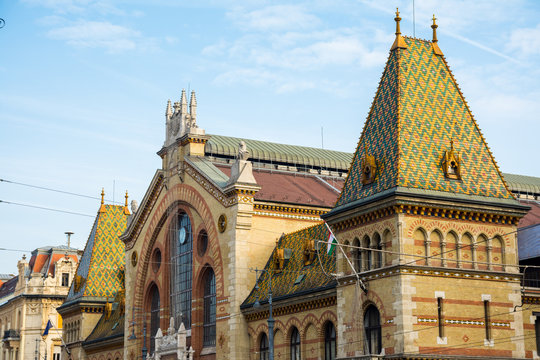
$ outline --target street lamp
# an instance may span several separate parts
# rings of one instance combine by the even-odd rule
[[[264,269],[261,270],[255,269],[256,274],[259,272],[263,273],[264,272],[268,273],[269,279],[268,304],[269,304],[269,316],[267,321],[268,325],[268,330],[269,334],[268,338],[269,342],[269,360],[274,360],[274,323],[275,321],[273,317],[272,306],[272,274],[270,270]],[[257,298],[253,306],[257,308],[261,306],[257,294]],[[255,287],[258,289],[258,282]]]

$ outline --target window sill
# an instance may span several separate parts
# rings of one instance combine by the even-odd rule
[[[212,354],[215,354],[216,352],[216,347],[204,347],[201,352],[200,355],[201,356]]]

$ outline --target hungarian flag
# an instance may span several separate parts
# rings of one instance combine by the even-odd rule
[[[327,223],[325,222],[326,227],[328,228],[329,234],[327,241],[327,254],[331,254],[334,250],[335,246],[336,243],[337,245],[337,240],[332,231],[329,227]]]
[[[49,330],[51,330],[49,329],[53,327],[53,326],[50,320],[48,320],[48,322],[42,336],[44,336],[48,335]]]

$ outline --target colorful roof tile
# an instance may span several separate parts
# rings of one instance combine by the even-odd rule
[[[124,244],[119,238],[126,228],[128,215],[125,214],[123,206],[111,205],[102,205],[98,213],[77,270],[76,276],[72,283],[66,302],[82,297],[114,297],[124,286],[125,249]]]
[[[471,113],[443,56],[435,55],[431,42],[412,38],[405,38],[406,48],[397,48],[391,52],[357,147],[343,191],[336,205],[340,206],[397,187],[412,188],[463,195],[470,195],[513,200],[513,196],[508,189],[478,126]],[[455,150],[459,154],[461,179],[450,179],[446,177],[442,167],[443,154],[451,149],[451,141]],[[362,163],[366,154],[374,156],[377,166],[375,178],[372,183],[363,184],[361,180]]]
[[[326,248],[323,243],[317,255],[310,265],[304,265],[304,249],[305,240],[315,240],[315,246],[318,240],[326,241],[330,235],[326,224],[322,223],[289,234],[283,235],[276,246],[277,249],[290,249],[290,257],[281,271],[277,271],[276,266],[273,260],[276,252],[275,248],[265,267],[265,271],[260,275],[254,288],[241,306],[243,308],[252,306],[257,299],[261,302],[268,301],[269,279],[269,272],[272,272],[272,294],[274,302],[289,297],[318,291],[336,286],[336,282],[330,274],[335,272],[336,260],[335,251],[327,255]]]

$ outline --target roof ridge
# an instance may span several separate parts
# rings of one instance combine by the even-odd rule
[[[404,51],[407,49],[395,49],[397,50],[396,54],[397,58],[396,64],[397,78],[397,103],[396,126],[396,138],[399,145],[401,129],[402,126],[401,121],[402,104],[401,99],[402,94],[401,93],[401,81],[400,77],[401,61],[401,54],[400,50]],[[402,155],[402,148],[398,145],[397,148],[397,156],[396,163],[397,161],[396,174],[396,181],[394,186],[397,186],[399,182],[400,170],[401,168],[400,163]]]
[[[507,183],[502,174],[489,146],[486,141],[480,128],[470,108],[456,80],[444,55],[440,55],[443,62],[463,102],[467,111],[471,117],[472,122],[479,134],[481,140],[484,145],[485,146],[499,176],[505,188],[512,198],[517,199],[510,189]]]
[[[363,126],[361,134],[357,143],[356,149],[354,150],[352,159],[348,169],[344,184],[342,190],[337,199],[333,207],[335,208],[339,204],[344,193],[343,189],[344,190],[352,174],[351,169],[356,160],[359,155],[359,148],[370,120],[376,104],[376,100],[381,91],[382,87],[382,81],[385,75],[388,70],[388,65],[390,61],[392,56],[393,50],[389,50],[389,55],[384,66],[384,69],[380,77],[378,84],[377,90],[373,98],[370,108]]]

